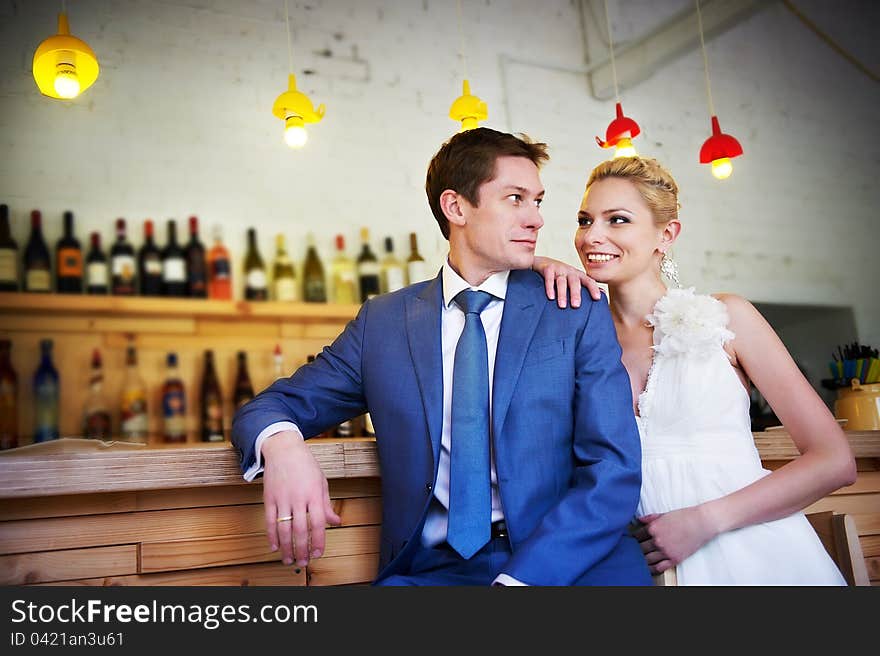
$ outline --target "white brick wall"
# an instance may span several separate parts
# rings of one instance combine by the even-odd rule
[[[282,124],[270,114],[273,100],[285,88],[288,70],[283,1],[183,0],[70,0],[71,29],[97,52],[103,70],[95,86],[72,104],[41,98],[29,70],[38,41],[54,32],[58,2],[3,0],[0,11],[0,201],[11,205],[16,239],[25,246],[29,210],[42,209],[50,243],[59,236],[62,210],[75,211],[81,241],[93,229],[109,242],[115,217],[127,217],[139,244],[143,219],[153,217],[165,242],[164,219],[199,215],[205,239],[211,223],[221,222],[239,260],[246,226],[257,226],[264,260],[271,260],[273,234],[284,231],[296,258],[304,256],[303,235],[314,229],[325,257],[331,254],[333,233],[343,232],[354,254],[360,225],[370,226],[376,251],[387,234],[406,255],[405,234],[416,230],[429,263],[439,267],[445,248],[422,192],[425,166],[442,141],[457,129],[446,113],[461,87],[456,1],[329,0],[291,1],[294,66],[302,90],[328,109],[323,123],[310,128],[310,143],[301,152],[290,151],[282,142]],[[734,291],[756,301],[853,306],[861,341],[880,345],[880,296],[876,291],[880,193],[875,182],[880,158],[876,121],[880,88],[810,33],[779,2],[708,43],[715,106],[723,129],[739,138],[745,150],[728,182],[717,183],[696,157],[709,129],[700,53],[696,50],[664,67],[649,80],[621,92],[625,109],[644,128],[636,147],[668,164],[682,188],[683,236],[676,250],[685,282],[707,291]],[[573,262],[574,215],[587,173],[606,154],[594,145],[613,114],[613,103],[591,99],[586,77],[549,68],[579,68],[584,57],[577,2],[571,0],[464,2],[468,71],[473,91],[489,103],[489,127],[526,132],[551,144],[552,159],[543,176],[548,193],[540,252]],[[876,71],[880,60],[871,29],[880,16],[876,2],[798,0],[797,4]],[[631,40],[690,2],[610,1],[616,40]],[[501,54],[536,64],[500,63]]]

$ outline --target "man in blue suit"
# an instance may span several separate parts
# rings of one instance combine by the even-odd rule
[[[283,562],[303,565],[323,553],[325,524],[339,524],[330,502],[326,480],[304,440],[367,410],[373,420],[381,469],[383,516],[378,585],[651,585],[651,579],[639,546],[626,530],[636,510],[641,483],[639,438],[632,411],[630,386],[605,298],[563,310],[547,299],[542,278],[530,270],[542,218],[539,207],[544,194],[538,168],[547,160],[546,145],[482,127],[456,134],[442,146],[429,165],[426,186],[430,207],[450,245],[448,258],[437,278],[368,300],[340,336],[311,363],[275,383],[238,411],[232,429],[246,479],[264,474],[264,501],[270,546],[281,549]],[[466,297],[482,299],[477,306],[465,305]]]

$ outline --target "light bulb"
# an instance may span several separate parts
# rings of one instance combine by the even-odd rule
[[[80,92],[80,83],[76,73],[75,66],[69,63],[59,63],[56,67],[56,74],[53,85],[54,89],[58,96],[64,99],[71,99],[76,97]]]
[[[305,145],[308,139],[308,135],[304,126],[304,122],[302,118],[298,116],[289,116],[285,122],[285,126],[284,139],[287,145],[292,148],[299,148]]]
[[[731,175],[733,168],[730,158],[725,157],[719,159],[713,160],[711,164],[711,169],[713,176],[717,179],[722,180],[726,179]]]
[[[637,153],[630,139],[625,137],[620,139],[617,143],[614,155],[614,158],[627,157],[636,157]]]

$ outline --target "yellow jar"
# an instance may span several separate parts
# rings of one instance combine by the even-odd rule
[[[845,427],[848,430],[880,430],[880,383],[860,384],[857,379],[852,379],[850,388],[842,388],[838,390],[838,398],[835,402],[835,417],[848,420]]]

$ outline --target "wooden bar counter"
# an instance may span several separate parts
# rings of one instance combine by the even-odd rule
[[[149,446],[67,439],[0,453],[0,581],[4,584],[124,585],[331,585],[369,582],[376,574],[381,516],[379,473],[374,440],[370,438],[313,439],[308,442],[329,480],[331,496],[343,525],[328,529],[326,554],[303,568],[284,566],[266,544],[261,482],[245,483],[241,476],[236,452],[228,442],[217,445]],[[880,586],[880,432],[849,432],[848,436],[859,465],[858,481],[813,504],[808,512],[834,510],[854,517],[872,584]],[[767,468],[776,468],[798,454],[784,431],[755,432],[756,443]]]

